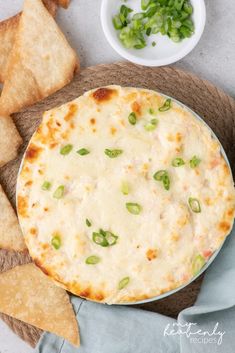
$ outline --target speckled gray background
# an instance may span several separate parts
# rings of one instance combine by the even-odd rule
[[[235,0],[205,0],[207,9],[207,21],[205,30],[201,40],[196,48],[186,57],[175,65],[179,67],[192,71],[200,76],[209,80],[223,89],[228,93],[235,98]],[[108,44],[103,34],[99,16],[101,0],[72,0],[72,4],[68,10],[60,10],[57,19],[63,30],[67,35],[71,43],[78,52],[81,59],[81,63],[83,67],[102,63],[110,63],[115,61],[122,60]],[[0,353],[33,353],[32,349],[11,333],[4,323],[0,322]],[[8,17],[12,15],[21,8],[23,0],[0,0],[0,20]]]

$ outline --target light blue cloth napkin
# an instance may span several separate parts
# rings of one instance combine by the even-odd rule
[[[215,353],[219,352],[230,353],[235,353],[235,227],[226,241],[221,251],[206,273],[201,290],[195,305],[182,311],[179,315],[177,320],[155,313],[123,306],[111,306],[93,303],[73,296],[72,301],[79,323],[81,338],[81,348],[75,348],[61,338],[49,333],[43,334],[34,353],[163,353]]]

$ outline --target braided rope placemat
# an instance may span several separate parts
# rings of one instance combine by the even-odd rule
[[[86,91],[96,87],[113,84],[118,84],[124,86],[142,87],[159,91],[175,98],[188,106],[200,115],[214,131],[222,143],[227,154],[234,172],[235,172],[235,149],[234,145],[235,137],[235,101],[225,93],[217,88],[212,84],[192,74],[173,67],[150,68],[142,67],[128,63],[114,63],[116,64],[99,65],[82,70],[80,74],[76,76],[71,84],[45,100],[19,113],[14,115],[15,122],[24,140],[24,144],[17,159],[11,162],[6,166],[0,169],[0,182],[3,186],[11,202],[15,207],[15,189],[17,174],[24,150],[29,140],[39,123],[44,111],[74,99],[82,94]],[[181,310],[194,304],[202,282],[202,276],[185,288],[167,298],[152,303],[144,304],[137,306],[145,309],[158,312],[165,315],[176,317]],[[42,331],[5,315],[0,316],[15,333],[34,347],[38,341]],[[19,254],[12,252],[0,251],[0,272],[4,271],[15,266],[15,265],[30,262],[30,258],[27,253]]]

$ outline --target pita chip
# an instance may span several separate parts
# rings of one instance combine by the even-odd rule
[[[16,33],[19,24],[20,18],[21,13],[18,14],[8,19],[1,22],[0,23],[0,82],[4,82],[6,75],[7,63],[9,58],[10,52],[13,46]],[[55,16],[57,8],[57,4],[52,0],[44,0],[44,4],[53,17]]]
[[[32,263],[16,267],[0,274],[0,312],[8,315],[46,331],[53,333],[64,338],[75,346],[79,346],[80,341],[77,321],[68,295],[66,291],[58,287],[44,274]]]
[[[22,14],[20,20],[13,47],[11,51],[7,67],[6,77],[0,99],[0,113],[10,114],[18,111],[22,108],[31,105],[55,92],[69,83],[72,79],[78,64],[77,56],[73,49],[69,46],[68,42],[52,17],[46,9],[41,0],[25,0]]]
[[[11,118],[7,116],[1,116],[0,114],[0,167],[16,157],[18,152],[18,150],[22,142],[22,139],[19,134]]]
[[[22,251],[26,250],[26,246],[23,237],[18,221],[17,217],[10,203],[1,186],[0,187],[0,243],[0,249],[13,250],[18,251]]]

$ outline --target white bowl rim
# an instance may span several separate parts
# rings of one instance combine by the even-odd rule
[[[187,46],[183,48],[177,53],[167,58],[161,59],[149,59],[141,58],[130,53],[128,49],[124,48],[121,43],[116,40],[111,33],[109,27],[109,23],[107,11],[109,0],[102,0],[100,15],[102,28],[104,33],[107,40],[111,46],[119,55],[128,60],[136,64],[153,67],[162,66],[168,65],[180,60],[191,52],[195,47],[198,43],[203,33],[205,27],[206,19],[206,9],[204,0],[197,0],[197,5],[200,9],[201,17],[200,15],[200,20],[197,24],[198,30],[190,39]]]

